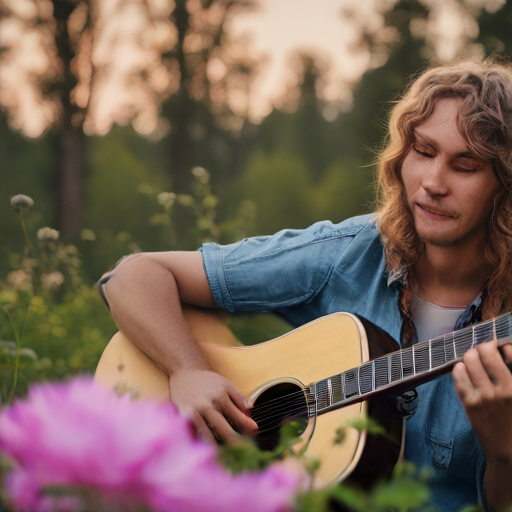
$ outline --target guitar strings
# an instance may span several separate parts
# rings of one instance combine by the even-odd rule
[[[274,418],[278,416],[290,416],[293,411],[298,412],[305,412],[309,415],[309,409],[304,401],[298,399],[288,402],[282,407],[277,407],[272,410],[266,411],[266,414],[261,415],[256,418],[252,416],[251,417],[259,422],[267,422]]]
[[[278,411],[275,411],[271,414],[263,418],[258,418],[258,426],[266,426],[270,423],[277,418],[281,419],[286,418],[295,417],[301,414],[305,414],[309,418],[309,410],[307,414],[306,413],[306,408],[299,403],[293,404],[288,404],[288,406],[283,408]]]
[[[252,417],[261,422],[266,421],[265,429],[258,429],[259,434],[269,431],[283,423],[285,419],[290,417],[300,419],[305,418],[309,418],[309,408],[307,404],[307,392],[305,388],[300,390],[271,400],[260,406],[254,406],[253,411],[259,413]],[[492,340],[485,340],[474,343],[474,332],[471,327],[465,332],[461,332],[459,336],[455,333],[452,340],[455,358],[447,362],[453,362],[460,357],[457,354],[457,348],[471,340],[472,346]],[[494,330],[497,339],[510,335],[510,329],[506,326],[495,326]],[[429,342],[431,342],[435,339],[441,339],[446,344],[448,335],[430,340],[428,340],[419,344],[415,345],[417,351],[426,348],[430,348]],[[286,403],[285,408],[275,411],[281,403]],[[280,419],[273,424],[268,422],[276,418]],[[402,351],[411,351],[415,352],[414,347]],[[376,359],[387,359],[388,354],[386,356]],[[294,406],[300,404],[300,409]],[[304,415],[304,410],[307,410],[307,415]],[[379,373],[386,374],[385,370]],[[302,395],[300,400],[297,395]],[[273,402],[270,406],[270,402]],[[468,350],[467,348],[464,353]]]
[[[268,401],[264,403],[259,405],[255,405],[251,410],[251,417],[253,417],[253,413],[263,413],[269,410],[275,409],[278,406],[287,401],[301,401],[303,398],[305,403],[307,400],[305,390],[299,390]]]
[[[256,416],[251,414],[251,418],[257,421],[266,421],[276,413],[281,414],[296,406],[302,406],[301,408],[309,410],[307,405],[305,401],[299,399],[295,399],[284,404],[284,407],[278,407],[278,406],[268,409],[262,414],[256,415]]]
[[[268,401],[263,404],[254,407],[250,412],[260,413],[266,410],[272,409],[293,397],[299,395],[303,396],[307,401],[305,389],[298,390],[299,391],[287,394]],[[465,336],[459,338],[456,343],[462,341],[462,342],[467,341],[467,337],[465,332]],[[387,373],[385,369],[383,370],[377,370],[377,374],[382,375]],[[373,362],[379,359],[386,359],[387,363],[387,355],[382,358],[378,358],[369,362]],[[334,388],[341,390],[339,385],[334,384]],[[411,348],[403,350],[410,352]],[[349,371],[355,369],[350,369]]]
[[[262,429],[259,429],[254,433],[259,434],[268,432],[284,424],[283,421],[279,421],[275,423],[275,424]],[[308,416],[301,415],[297,415],[292,417],[295,418],[299,420],[302,419],[309,419],[309,417]]]
[[[299,407],[295,406],[271,415],[264,420],[259,420],[258,425],[259,428],[268,427],[275,423],[277,424],[281,422],[285,419],[289,419],[287,420],[290,421],[295,418],[302,417],[308,418],[310,413],[306,413],[303,407]]]
[[[251,417],[256,421],[267,421],[272,417],[272,413],[284,403],[286,408],[299,403],[309,411],[307,403],[307,393],[305,388],[298,391],[272,399],[260,405],[257,405],[251,409]],[[472,327],[465,332],[461,332],[456,340],[457,333],[453,333],[454,339],[451,341],[455,344],[454,351],[454,356],[458,346],[474,338]],[[495,326],[496,337],[499,338],[509,334],[510,330],[509,326]],[[448,334],[445,336],[426,341],[416,345],[416,350],[429,347],[428,343],[441,338],[443,342],[446,343]],[[402,350],[402,352],[409,352],[414,351],[414,347]],[[387,359],[390,354],[368,362],[376,361],[378,359]],[[334,387],[341,391],[340,385]],[[285,410],[280,409],[279,413],[283,413]],[[386,374],[384,369],[380,374]],[[448,361],[453,363],[455,359]]]

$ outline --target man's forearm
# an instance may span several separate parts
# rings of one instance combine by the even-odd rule
[[[209,366],[201,351],[193,338],[181,312],[180,296],[174,275],[162,265],[149,257],[141,256],[125,262],[117,268],[107,284],[107,292],[113,317],[120,330],[125,334],[151,358],[159,364],[169,373],[179,368],[208,369]]]
[[[491,510],[499,512],[512,512],[512,461],[498,460],[494,461],[490,459],[487,464],[484,480],[485,489],[486,493],[487,503]]]

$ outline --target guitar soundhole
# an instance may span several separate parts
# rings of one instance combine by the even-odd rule
[[[259,433],[256,437],[256,441],[259,448],[265,450],[272,450],[279,444],[281,427],[288,423],[295,422],[299,425],[297,435],[301,435],[307,427],[308,421],[308,410],[306,398],[303,389],[297,385],[290,383],[279,383],[263,392],[256,400],[250,415],[257,422],[259,429]]]

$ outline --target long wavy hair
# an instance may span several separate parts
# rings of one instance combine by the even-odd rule
[[[401,166],[414,141],[414,129],[432,115],[437,100],[454,97],[459,103],[458,128],[469,149],[481,160],[491,162],[495,174],[502,187],[496,198],[488,224],[485,254],[492,266],[493,270],[486,284],[486,296],[482,312],[485,319],[512,309],[512,69],[509,63],[487,60],[483,62],[467,62],[428,70],[412,83],[401,100],[396,103],[390,114],[388,140],[378,159],[378,177],[377,181],[379,192],[377,220],[384,245],[388,271],[397,275],[403,275],[409,293],[402,294],[401,300],[405,309],[410,298],[410,270],[422,255],[423,244],[415,231],[413,217],[407,202],[401,175]]]

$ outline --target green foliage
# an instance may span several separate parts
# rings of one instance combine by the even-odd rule
[[[267,155],[258,153],[248,164],[241,179],[239,195],[247,198],[257,206],[257,211],[254,234],[272,234],[283,228],[304,228],[318,220],[331,219],[338,222],[353,215],[367,213],[369,204],[373,199],[373,192],[371,172],[357,167],[354,163],[348,164],[339,159],[331,163],[319,180],[315,180],[313,174],[300,157],[283,151]]]
[[[304,163],[300,158],[283,152],[270,155],[258,154],[250,161],[242,178],[241,195],[254,202],[257,206],[257,214],[255,230],[257,234],[271,234],[285,227],[290,228],[297,228],[306,227],[314,216],[311,192],[312,184],[310,175]]]
[[[479,505],[474,505],[470,504],[463,507],[459,512],[484,512],[484,507],[483,507]]]
[[[257,343],[261,343],[278,337],[290,331],[292,326],[277,315],[267,314],[248,313],[250,314],[235,314],[231,315],[226,319],[226,323],[240,341],[245,345],[253,345]]]
[[[368,213],[371,209],[371,205],[375,198],[373,182],[373,169],[368,167],[362,167],[356,161],[338,158],[330,163],[322,178],[313,191],[316,220],[327,219],[338,222],[353,216]]]
[[[320,490],[312,491],[298,497],[298,507],[301,512],[321,512],[330,510],[330,504],[334,501],[344,510],[356,512],[406,512],[420,509],[425,512],[433,509],[429,504],[431,495],[428,485],[429,472],[419,471],[410,463],[401,460],[397,465],[390,480],[376,484],[372,489],[366,491],[344,484],[331,486]]]
[[[296,422],[292,422],[282,427],[280,433],[281,437],[278,446],[272,450],[266,451],[260,450],[251,438],[244,438],[239,444],[225,445],[221,446],[219,452],[219,460],[227,469],[236,474],[245,471],[256,471],[264,469],[276,460],[281,460],[288,457],[297,455],[291,448],[299,442],[298,433],[302,426]]]
[[[510,2],[504,2],[500,8],[491,12],[486,8],[478,19],[479,31],[478,42],[483,45],[487,56],[493,53],[507,57],[512,54],[512,34],[510,29],[512,22],[512,3]]]
[[[255,214],[254,205],[249,201],[240,202],[233,218],[218,222],[218,208],[219,198],[214,194],[210,179],[210,173],[202,167],[194,167],[192,171],[192,177],[191,194],[177,194],[173,192],[163,192],[159,189],[146,183],[139,185],[139,192],[148,196],[164,210],[151,216],[149,220],[150,224],[161,227],[162,235],[172,250],[195,250],[204,243],[214,242],[221,243],[232,243],[247,235],[247,231],[252,225]],[[181,224],[184,220],[188,229],[184,230]]]
[[[58,239],[58,232],[49,227],[38,229],[36,238],[20,252],[11,253],[8,260],[10,270],[0,282],[0,303],[3,320],[0,324],[0,366],[3,370],[0,374],[0,397],[2,401],[10,400],[12,392],[25,393],[29,382],[50,379],[60,379],[79,372],[93,372],[106,343],[115,331],[115,326],[106,307],[102,302],[96,290],[83,282],[81,275],[81,259],[76,246],[62,244]],[[29,232],[33,231],[33,219],[38,217],[30,212],[26,215],[29,226]]]
[[[46,225],[53,225],[55,218],[55,200],[53,196],[56,177],[56,167],[52,149],[52,141],[50,137],[39,140],[31,141],[12,131],[7,126],[5,116],[0,113],[0,231],[2,238],[2,243],[0,247],[0,276],[7,272],[7,259],[9,254],[14,251],[20,251],[25,244],[23,231],[21,229],[21,220],[19,216],[13,216],[13,212],[10,206],[10,198],[16,194],[23,193],[33,198],[38,209],[31,215],[39,223]]]
[[[168,249],[169,245],[161,237],[162,233],[159,227],[147,221],[150,217],[160,212],[160,206],[148,195],[140,192],[141,184],[145,184],[157,193],[168,187],[169,181],[162,169],[157,167],[150,159],[141,160],[140,153],[150,154],[150,148],[147,144],[141,149],[131,142],[131,132],[117,129],[104,137],[91,139],[88,165],[90,172],[87,178],[85,195],[86,209],[84,213],[84,226],[87,230],[77,242],[85,261],[85,270],[88,281],[93,282],[125,254],[142,250],[159,250]]]
[[[386,436],[386,429],[371,417],[355,417],[353,418],[349,418],[335,430],[335,437],[334,444],[341,444],[345,441],[347,434],[347,428],[353,428],[359,432],[366,431],[369,435],[380,436]]]

